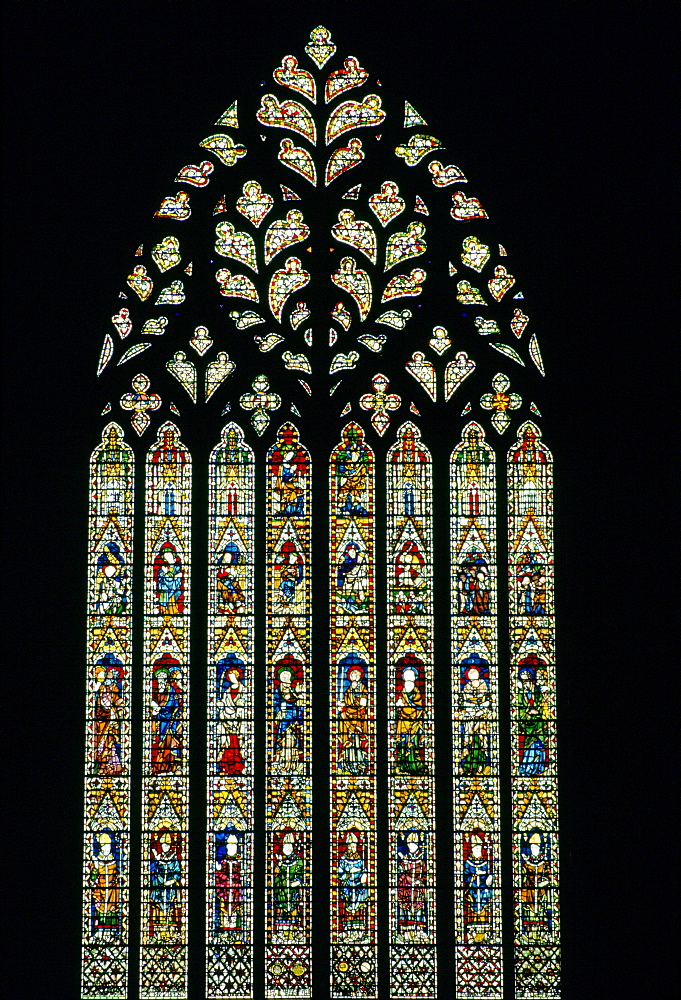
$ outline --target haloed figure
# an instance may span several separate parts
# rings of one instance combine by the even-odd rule
[[[120,932],[120,886],[118,862],[113,851],[113,837],[106,831],[97,834],[90,869],[90,875],[92,910],[92,930],[98,937],[116,937]]]
[[[397,769],[403,773],[418,775],[424,773],[426,766],[422,756],[421,740],[422,742],[424,708],[421,693],[416,684],[418,673],[416,667],[406,667],[402,673],[402,683],[396,704],[397,711],[396,722],[396,746]]]

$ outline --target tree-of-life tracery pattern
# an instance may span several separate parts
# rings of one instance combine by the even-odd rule
[[[555,655],[553,515],[553,461],[537,426],[529,420],[519,427],[517,439],[508,454],[509,603],[512,709],[511,743],[512,765],[515,974],[516,996],[523,1000],[559,996],[558,825],[555,716]]]
[[[338,998],[353,995],[377,997],[376,912],[376,865],[375,634],[375,460],[362,428],[353,421],[344,427],[341,441],[331,454],[329,511],[330,521],[330,664],[331,834],[330,855],[331,877],[331,995]]]
[[[410,421],[400,427],[396,441],[387,454],[387,619],[389,827],[388,846],[390,866],[390,996],[396,1000],[423,1000],[437,996],[435,941],[435,801],[433,729],[434,682],[433,655],[433,590],[432,457],[421,441],[420,430]]]
[[[501,1000],[502,994],[499,737],[496,532],[495,457],[480,425],[472,421],[464,428],[462,440],[452,452],[450,469],[451,511],[452,689],[453,725],[455,919],[456,933],[456,996],[472,1000]]]
[[[266,847],[266,923],[265,976],[267,998],[312,997],[312,923],[311,900],[312,872],[311,821],[312,817],[311,744],[312,671],[311,664],[311,464],[309,452],[300,442],[298,429],[291,423],[282,424],[266,459],[266,644],[267,648]]]
[[[498,734],[509,712],[497,704],[496,563],[493,444],[539,410],[527,393],[546,368],[512,260],[492,232],[495,204],[470,186],[448,136],[437,136],[411,103],[398,115],[378,79],[319,25],[296,53],[283,55],[262,92],[238,97],[169,176],[145,238],[124,271],[105,325],[97,375],[125,424],[140,438],[157,434],[146,511],[142,884],[142,996],[182,996],[186,982],[187,690],[189,598],[189,457],[169,419],[191,414],[193,434],[203,412],[210,428],[199,442],[203,467],[211,447],[207,607],[208,665],[207,881],[193,886],[196,906],[206,905],[206,983],[209,997],[250,998],[264,969],[267,999],[312,995],[310,456],[290,423],[281,427],[266,462],[266,618],[253,607],[254,477],[276,414],[291,413],[323,464],[341,434],[331,465],[330,843],[315,844],[317,858],[330,850],[330,911],[317,913],[315,935],[331,937],[332,995],[427,997],[435,990],[435,861],[433,787],[434,664],[431,577],[447,557],[431,550],[430,493],[432,430],[451,435],[446,452],[456,444],[464,415],[474,415],[448,469],[433,458],[433,479],[450,482],[455,845],[438,844],[440,864],[453,857],[456,990],[465,1000],[500,1000],[501,966],[500,855],[515,852],[519,996],[554,996],[557,988],[554,702],[548,590],[538,541],[527,564],[512,565],[514,778],[514,831],[499,832]],[[90,558],[97,567],[89,598],[88,790],[83,1000],[125,993],[128,834],[127,801],[130,656],[132,484],[126,516],[97,511]],[[387,505],[388,757],[375,752],[374,470],[370,436],[387,437],[403,424],[388,463],[385,500]],[[109,449],[129,459],[110,459],[96,495],[114,494],[133,469],[118,427]],[[253,843],[265,842],[265,907],[251,904]],[[379,981],[376,913],[385,921],[390,983]],[[220,433],[226,414],[242,412],[256,437],[253,457],[237,423]],[[256,782],[252,756],[265,743],[266,774]],[[256,678],[255,656],[264,631],[265,673]],[[266,707],[255,719],[252,705],[264,677]],[[133,375],[128,362],[143,352],[151,367]],[[538,513],[532,522],[545,541],[549,529]],[[250,951],[264,933],[264,956]],[[345,422],[365,412],[366,427]],[[262,807],[266,830],[253,827]],[[385,781],[389,798],[374,797]]]
[[[254,455],[237,423],[226,424],[209,460],[208,623],[208,709],[207,729],[208,767],[206,921],[206,997],[248,1000],[253,996],[252,972],[253,968],[253,830],[254,734],[253,729],[254,647]]]
[[[129,883],[130,797],[130,692],[132,652],[132,593],[134,457],[119,425],[111,422],[104,428],[101,444],[94,450],[90,462],[86,747],[82,986],[82,997],[91,1000],[102,997],[121,998],[127,997],[127,966]]]
[[[144,639],[144,708],[142,794],[140,998],[187,998],[188,834],[189,643],[191,548],[191,458],[174,423],[166,422],[159,429],[157,439],[147,453],[145,506]]]

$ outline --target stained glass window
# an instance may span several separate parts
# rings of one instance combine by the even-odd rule
[[[97,371],[107,417],[90,466],[83,1000],[124,996],[135,989],[127,964],[139,953],[140,996],[189,997],[199,953],[206,997],[240,1000],[362,996],[417,1000],[452,994],[467,1000],[498,1000],[510,990],[527,999],[559,996],[558,859],[551,456],[541,439],[539,400],[546,370],[518,267],[493,231],[494,193],[473,187],[441,134],[404,95],[385,94],[375,72],[319,25],[267,71],[261,91],[226,96],[225,112],[202,132],[159,194],[144,237],[120,275],[120,295],[106,315]],[[201,844],[205,877],[189,879],[196,844]],[[196,943],[195,911],[205,913],[205,940]],[[131,697],[136,654],[140,660],[138,702]],[[133,524],[145,554],[133,562]],[[134,846],[130,816],[142,814]],[[516,944],[501,960],[504,935]],[[143,352],[143,373],[129,364]],[[196,692],[189,702],[190,659]]]

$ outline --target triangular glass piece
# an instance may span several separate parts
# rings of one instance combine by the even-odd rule
[[[299,196],[290,188],[280,183],[280,187],[284,201],[301,200]]]
[[[404,127],[407,128],[422,125],[427,125],[427,123],[419,113],[414,108],[410,103],[405,101],[404,118]]]
[[[223,126],[227,127],[238,128],[237,100],[235,100],[225,111],[217,121],[215,126]]]
[[[421,214],[430,215],[427,207],[421,198],[417,194],[416,198],[414,211]]]
[[[349,189],[342,197],[342,200],[358,200],[360,191],[362,185],[359,184]]]
[[[219,200],[216,205],[213,211],[213,215],[219,214],[223,212],[227,211],[226,198],[224,194]]]

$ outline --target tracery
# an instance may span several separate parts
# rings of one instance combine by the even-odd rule
[[[83,1000],[126,997],[128,941],[141,945],[140,995],[188,996],[187,914],[200,894],[187,880],[190,622],[208,639],[208,714],[191,713],[207,737],[207,820],[191,818],[192,838],[206,836],[206,992],[211,998],[312,997],[321,987],[315,972],[316,941],[330,943],[331,996],[436,997],[454,951],[456,996],[497,1000],[513,977],[518,998],[558,997],[559,964],[551,456],[543,444],[528,390],[546,371],[532,317],[520,308],[520,270],[492,236],[493,193],[474,190],[431,127],[408,101],[397,119],[370,67],[337,49],[331,32],[319,25],[307,44],[282,57],[261,92],[234,100],[160,192],[150,233],[121,275],[121,298],[108,313],[97,373],[123,423],[108,423],[92,456],[89,569],[83,979]],[[436,839],[436,779],[450,764],[434,757],[438,704],[451,695],[454,845]],[[130,713],[143,719],[141,872],[130,872]],[[208,543],[195,539],[194,554],[207,552],[207,603],[192,602],[192,525],[203,524],[204,495],[191,487],[192,471],[208,480]],[[448,862],[454,869],[454,942],[437,939],[438,874]],[[132,584],[134,493],[144,494],[145,582],[137,598]],[[144,704],[130,704],[133,606],[142,615]],[[507,649],[496,628],[500,601],[510,610],[511,699],[504,705],[497,668]],[[313,720],[327,717],[331,751],[325,785],[314,771]],[[516,956],[501,956],[501,891],[514,894]],[[508,455],[508,522],[495,502],[505,458],[494,444],[511,430],[519,436]],[[446,511],[434,485],[449,481],[449,554],[436,515]],[[390,980],[380,983],[379,927],[388,926]],[[513,837],[504,834],[499,795],[505,781],[511,792]],[[435,579],[451,576],[449,615],[436,611]],[[509,537],[508,587],[497,572],[497,535]],[[329,842],[312,841],[313,817],[326,810],[329,789]],[[311,538],[323,522],[331,536],[328,558],[312,552]],[[499,733],[511,720],[512,768],[499,759]],[[129,929],[130,883],[141,896],[141,928]],[[312,912],[313,888],[329,885],[329,912]],[[328,614],[331,649],[321,649],[312,625]],[[513,856],[512,886],[500,885],[502,854]],[[377,758],[378,724],[387,726],[388,758]],[[376,797],[380,781],[388,781],[387,812]],[[145,373],[124,367],[144,352]],[[150,430],[157,436],[146,457],[140,449]],[[266,748],[260,773],[256,764],[258,739]],[[253,949],[264,932],[264,955]]]

